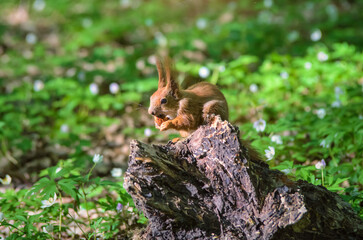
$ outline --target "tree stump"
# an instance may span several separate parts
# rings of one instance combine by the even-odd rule
[[[131,144],[131,152],[128,169],[125,175],[124,187],[132,196],[136,205],[145,215],[149,219],[149,223],[141,238],[146,239],[363,239],[363,223],[348,203],[344,202],[338,195],[321,186],[316,186],[300,180],[296,182],[290,180],[281,172],[269,169],[267,164],[260,160],[250,153],[251,149],[240,142],[238,129],[226,121],[222,121],[217,117],[208,125],[202,126],[185,140],[174,143],[170,142],[165,145],[148,145],[135,140]]]

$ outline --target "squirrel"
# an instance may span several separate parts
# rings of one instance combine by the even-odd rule
[[[150,97],[150,106],[147,113],[154,115],[155,127],[163,131],[170,129],[174,129],[178,131],[182,137],[186,137],[196,130],[200,126],[209,122],[214,116],[219,115],[222,120],[228,120],[229,116],[228,105],[223,93],[213,84],[206,82],[199,82],[185,89],[181,89],[176,81],[170,65],[170,60],[166,58],[164,66],[158,58],[156,63],[159,79],[157,91]],[[258,152],[247,141],[240,139],[241,143],[247,148],[249,157],[253,161],[261,162],[262,158]]]
[[[185,89],[181,89],[175,78],[171,68],[170,59],[165,59],[164,64],[158,59],[156,63],[159,78],[157,91],[150,97],[150,106],[148,110],[148,113],[154,116],[155,126],[161,131],[165,131],[169,129],[174,129],[178,131],[182,137],[186,137],[196,130],[201,125],[205,124],[214,116],[219,115],[222,120],[228,120],[229,115],[227,102],[222,92],[213,84],[206,82],[199,82]]]

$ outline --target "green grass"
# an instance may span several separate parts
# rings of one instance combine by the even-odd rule
[[[273,146],[275,152],[268,164],[273,168],[281,170],[294,179],[303,179],[314,184],[322,185],[339,194],[363,217],[362,201],[363,197],[363,110],[363,40],[361,28],[363,3],[348,1],[274,1],[270,7],[268,1],[187,1],[52,1],[1,1],[0,6],[0,166],[0,177],[12,176],[12,183],[0,187],[0,235],[9,239],[62,239],[82,237],[89,239],[123,237],[130,237],[132,232],[147,221],[134,206],[131,198],[122,187],[122,177],[111,177],[110,169],[126,166],[128,144],[131,139],[139,139],[146,142],[165,142],[174,135],[161,134],[154,128],[152,118],[146,113],[149,97],[157,87],[157,74],[153,62],[156,55],[167,54],[174,59],[180,83],[185,86],[191,80],[200,78],[199,69],[207,67],[210,73],[206,80],[218,85],[227,98],[232,123],[240,127],[243,138],[251,141],[253,146],[262,153]],[[266,121],[266,127],[259,133],[252,125],[259,119]],[[58,199],[52,206],[41,208],[43,200],[49,200],[55,193]],[[91,159],[94,154],[104,154],[104,160],[96,165]],[[117,82],[119,91],[112,93],[108,87]],[[326,163],[325,168],[317,169],[323,158]],[[280,136],[282,143],[276,141]]]

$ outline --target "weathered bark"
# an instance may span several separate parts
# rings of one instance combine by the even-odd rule
[[[188,138],[176,143],[169,142],[166,146],[149,145],[136,141],[131,142],[131,152],[129,166],[125,176],[125,187],[132,196],[137,206],[149,220],[149,224],[142,238],[149,239],[304,239],[363,239],[363,226],[362,221],[355,213],[350,206],[337,195],[320,186],[315,186],[304,181],[293,182],[282,173],[275,170],[270,170],[264,162],[254,158],[254,154],[249,154],[250,150],[239,141],[239,130],[228,123],[217,118],[208,126],[202,126]]]

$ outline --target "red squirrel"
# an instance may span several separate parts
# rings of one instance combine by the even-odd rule
[[[191,86],[184,90],[179,87],[171,70],[170,62],[167,58],[164,65],[158,60],[156,64],[159,78],[158,89],[150,98],[150,106],[148,110],[148,113],[154,116],[156,128],[159,128],[161,132],[170,129],[178,130],[182,137],[186,137],[197,129],[201,125],[205,124],[215,116],[219,115],[222,120],[228,120],[228,115],[229,115],[227,102],[221,91],[214,85],[207,82],[200,82]],[[250,146],[248,142],[241,140],[241,142],[248,150],[249,159],[256,161],[261,161],[262,158],[256,150]]]
[[[159,78],[157,91],[150,97],[150,106],[147,112],[155,117],[155,126],[162,131],[170,129],[174,129],[178,131],[182,137],[186,137],[194,131],[201,125],[207,123],[212,116],[219,115],[222,120],[228,120],[228,107],[226,99],[220,90],[213,84],[206,82],[199,82],[185,89],[181,89],[175,78],[170,65],[170,59],[165,59],[164,64],[158,59],[156,64]]]

